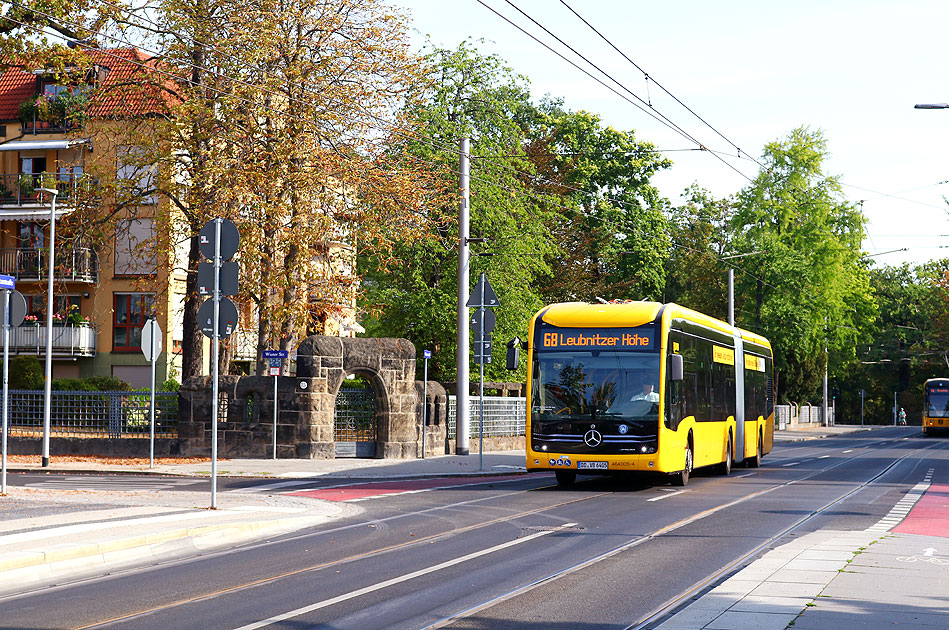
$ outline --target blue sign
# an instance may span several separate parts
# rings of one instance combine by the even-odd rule
[[[280,368],[281,366],[281,359],[279,358],[270,358],[268,359],[269,363],[269,367],[274,368]]]
[[[431,351],[429,350],[423,350],[423,358],[427,359],[431,358]]]
[[[0,289],[15,290],[15,278],[12,276],[0,275]]]
[[[288,358],[289,354],[287,350],[263,350],[262,355],[263,359],[284,359]]]

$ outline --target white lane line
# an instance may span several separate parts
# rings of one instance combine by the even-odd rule
[[[790,462],[792,463],[784,464],[783,463],[782,467],[787,467],[799,465],[802,462]]]
[[[756,473],[751,472],[736,476],[735,478],[743,478],[752,476],[756,474]]]
[[[677,492],[668,493],[648,499],[647,498],[647,502],[652,502],[661,500],[673,496],[687,492],[687,490],[675,491]]]
[[[539,532],[479,551],[423,569],[381,582],[329,599],[319,602],[234,629],[237,630],[253,630],[293,618],[345,601],[364,595],[404,582],[498,551],[550,534],[555,533],[565,528],[574,527],[578,523],[566,523],[558,528]]]
[[[844,454],[852,452],[855,449],[850,449],[842,451]]]
[[[823,459],[832,457],[829,455],[824,455],[822,456],[821,456],[817,459]]]

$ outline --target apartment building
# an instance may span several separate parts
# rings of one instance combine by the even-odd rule
[[[147,386],[151,370],[141,351],[141,330],[147,318],[155,316],[163,332],[163,352],[157,366],[157,381],[180,376],[183,308],[185,297],[186,248],[182,242],[174,265],[160,265],[154,245],[157,218],[174,210],[161,194],[138,194],[111,224],[111,231],[95,245],[69,238],[70,216],[80,203],[110,203],[89,192],[107,190],[95,176],[110,177],[148,192],[156,172],[129,158],[142,148],[123,144],[122,126],[134,118],[140,121],[162,108],[160,93],[124,90],[154,71],[147,56],[134,49],[87,50],[91,64],[80,76],[69,76],[68,86],[57,81],[57,76],[37,68],[13,67],[0,72],[0,274],[11,275],[27,301],[27,320],[11,334],[11,354],[45,357],[47,292],[51,199],[36,189],[56,187],[57,224],[53,266],[53,378],[111,375],[137,386]],[[310,333],[353,337],[362,330],[356,321],[355,280],[350,294],[329,304],[313,295],[314,325]],[[334,240],[313,255],[313,273],[353,278],[355,251],[346,240]],[[231,358],[243,371],[252,371],[257,349],[254,315],[249,308],[241,308],[242,323],[231,341]]]

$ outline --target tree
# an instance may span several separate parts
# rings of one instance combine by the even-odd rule
[[[824,349],[826,343],[833,372],[840,372],[854,363],[857,343],[865,340],[877,313],[867,268],[861,252],[865,220],[859,209],[844,199],[837,178],[825,175],[822,169],[827,155],[826,142],[820,132],[798,127],[784,140],[767,144],[762,157],[764,166],[754,181],[739,194],[732,223],[737,251],[762,251],[754,256],[753,271],[736,276],[736,321],[769,337],[776,350],[776,371],[781,374],[779,396],[799,400],[813,396],[823,375]]]
[[[662,212],[666,204],[649,180],[654,173],[672,165],[650,143],[637,140],[633,131],[621,131],[603,125],[598,115],[583,111],[573,112],[563,110],[562,102],[548,98],[541,102],[530,122],[527,152],[536,165],[538,187],[558,199],[557,220],[551,227],[552,238],[560,244],[564,255],[554,258],[552,280],[541,289],[545,301],[591,300],[597,297],[609,299],[659,299],[665,282],[664,264],[669,247],[665,217]]]
[[[408,115],[420,121],[419,134],[405,140],[400,149],[422,162],[433,165],[439,176],[434,193],[439,201],[425,212],[426,238],[414,243],[403,243],[394,248],[390,257],[366,257],[361,264],[373,269],[366,283],[364,307],[376,314],[367,327],[369,333],[384,336],[407,336],[419,347],[433,350],[430,378],[451,381],[455,373],[455,357],[458,242],[457,195],[448,193],[457,189],[458,141],[464,137],[471,137],[471,177],[470,236],[487,240],[472,247],[470,275],[474,282],[485,271],[500,300],[494,337],[504,341],[518,334],[525,339],[527,323],[542,303],[535,286],[538,278],[550,273],[549,260],[556,247],[548,231],[553,201],[530,187],[535,176],[531,162],[524,155],[525,132],[519,122],[531,107],[526,87],[496,57],[479,55],[467,42],[455,50],[434,49],[427,55],[428,81],[424,87],[422,104],[412,109]],[[509,379],[502,361],[496,361],[487,367],[488,378]]]
[[[721,319],[727,319],[727,263],[722,263],[722,256],[731,255],[733,235],[731,223],[735,202],[731,199],[714,199],[709,192],[693,185],[684,192],[685,203],[669,210],[668,226],[672,248],[666,264],[666,285],[664,291],[664,300],[677,303]]]

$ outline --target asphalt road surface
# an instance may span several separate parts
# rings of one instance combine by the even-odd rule
[[[268,489],[266,482],[240,482],[239,486],[358,503],[360,514],[278,539],[0,599],[0,628],[191,628],[234,630],[261,628],[513,628],[533,630],[636,628],[651,626],[665,613],[790,538],[820,529],[862,530],[879,521],[930,470],[943,479],[949,474],[949,441],[922,437],[916,428],[898,427],[776,447],[760,469],[735,468],[729,477],[698,471],[685,489],[673,488],[662,479],[583,478],[570,489],[558,489],[550,473],[481,479],[358,483],[327,480]]]

